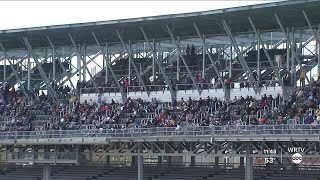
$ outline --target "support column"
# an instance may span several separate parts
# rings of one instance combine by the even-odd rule
[[[220,168],[219,163],[219,156],[215,156],[215,168],[218,169]],[[219,149],[219,148],[217,145],[214,150],[215,151],[215,155],[218,155]]]
[[[52,50],[52,56],[51,60],[52,58],[52,64],[53,66],[52,69],[53,67],[52,72],[52,78],[53,82],[55,82],[56,76],[56,56],[54,50]]]
[[[131,63],[129,59],[128,61],[128,84],[130,87],[131,83]],[[131,54],[131,43],[129,39],[129,43],[128,47],[129,51],[128,54]]]
[[[252,145],[249,143],[247,143],[246,146],[246,161],[245,176],[245,180],[253,180],[253,158],[249,156],[252,154]]]
[[[108,62],[110,58],[109,53],[109,48],[107,43],[106,42],[105,53],[105,57],[106,57],[104,61],[103,60],[104,64],[103,68],[104,68],[106,72],[105,77],[105,83],[109,82],[108,81],[108,66],[106,65],[110,62]]]
[[[28,60],[27,64],[28,62],[27,67],[27,88],[30,92],[31,84],[31,65],[30,54],[28,51]]]
[[[191,167],[194,167],[195,165],[195,156],[191,156]]]
[[[155,61],[156,57],[155,56],[155,52],[152,57],[153,57],[152,60],[152,72],[153,80],[153,84],[155,84],[155,78],[156,80],[155,76],[155,72],[156,70]],[[156,46],[154,38],[153,40],[153,46],[154,50],[156,50]]]
[[[144,156],[140,155],[138,157],[138,180],[143,180],[143,157]]]
[[[232,60],[233,58],[232,53],[233,49],[232,51],[232,45],[230,42],[230,55],[229,68],[229,77],[231,80],[232,76]],[[225,82],[220,82],[223,83]]]
[[[260,51],[260,46],[261,42],[259,41],[260,31],[258,28],[257,43],[257,80],[260,87],[261,72],[260,67],[261,67],[260,62],[260,56],[261,58]]]
[[[6,62],[7,60],[5,56],[3,59],[4,64],[3,62],[4,68],[3,74],[4,72],[3,77],[3,82],[4,82],[8,81],[6,79],[6,73],[7,75],[6,70]]]
[[[240,157],[240,168],[243,169],[244,169],[244,157]]]
[[[87,50],[86,52],[87,48],[86,44],[84,44],[83,47],[84,48],[83,55],[83,60],[85,63],[83,64],[87,64],[87,60],[86,62],[87,56]],[[82,73],[83,77],[83,80],[86,81],[86,67],[87,66],[83,65],[83,75]]]
[[[289,47],[290,49],[289,43],[290,45],[290,39],[288,38],[286,38],[286,51],[287,49],[286,56],[287,54],[286,58],[287,56],[286,61],[286,66],[288,73],[290,70],[290,51]],[[287,36],[285,37],[289,37],[289,29],[287,26]]]
[[[318,64],[318,77],[320,77],[320,41],[317,40],[317,50],[316,54],[317,52]],[[320,24],[318,27],[318,32],[317,30],[319,36],[320,34]]]
[[[291,38],[292,36],[291,42],[292,40],[291,48],[291,52],[292,50],[291,54],[292,70],[292,76],[291,80],[292,78],[293,87],[296,87],[297,82],[296,81],[296,71],[294,59],[295,47],[295,40],[294,33],[294,29],[292,26],[292,34]],[[302,68],[301,66],[300,68]]]
[[[202,69],[202,77],[204,80],[205,76],[205,71],[206,63],[205,65],[206,52],[206,48],[207,47],[203,46],[202,51],[203,56]],[[203,42],[205,45],[205,36],[203,33]]]
[[[158,166],[161,167],[162,165],[162,156],[158,156]]]
[[[43,180],[50,180],[50,165],[45,164],[43,167]]]
[[[180,79],[180,57],[181,56],[177,55],[177,72],[176,70],[177,74],[176,73],[177,76],[177,81],[181,80]],[[177,41],[179,47],[180,45],[180,39],[178,36]],[[178,52],[178,49],[177,50]]]
[[[77,62],[78,76],[78,80],[81,81],[82,81],[81,76],[81,55],[80,50],[77,55]],[[81,45],[80,44],[78,48],[81,49]]]
[[[106,161],[107,167],[110,167],[110,155],[107,155],[106,157]]]

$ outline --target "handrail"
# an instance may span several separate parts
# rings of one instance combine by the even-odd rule
[[[292,124],[288,125],[284,124],[281,125],[235,125],[217,126],[195,127],[197,126],[189,127],[168,127],[146,128],[118,129],[112,129],[72,130],[43,131],[24,131],[4,132],[0,132],[0,138],[3,142],[3,140],[31,139],[52,138],[68,138],[91,137],[110,137],[114,138],[133,137],[137,138],[147,137],[145,138],[154,137],[176,137],[199,136],[204,136],[208,137],[217,136],[223,136],[242,135],[240,136],[252,135],[256,136],[257,135],[283,135],[287,134],[294,135],[319,134],[319,128],[314,128],[309,124]]]

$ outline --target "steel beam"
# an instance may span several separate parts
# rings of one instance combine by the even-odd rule
[[[320,39],[318,35],[315,30],[314,30],[310,21],[305,11],[303,10],[302,12],[305,18],[305,20],[306,20],[309,27],[315,37],[317,42],[316,45],[317,47],[315,48],[319,48],[320,42]],[[319,49],[318,50],[318,58],[317,56],[318,60],[318,78],[320,75],[320,56]],[[320,28],[319,26],[318,30]]]
[[[306,79],[308,83],[309,85],[310,83],[310,81],[307,75],[307,73],[305,69],[301,64],[301,62],[299,58],[299,56],[297,52],[298,51],[294,51],[294,44],[292,41],[292,56],[294,56],[293,58],[297,59],[296,60],[296,61],[300,67],[301,68],[304,70]],[[280,19],[277,14],[274,14],[275,17],[281,29],[283,34],[284,34],[286,39],[289,40],[286,42],[289,42],[290,38],[288,32],[286,32],[283,26],[281,21],[280,20]],[[305,48],[303,47],[307,45],[303,45],[299,48]],[[307,40],[306,42],[308,45],[309,41],[309,40]],[[289,44],[286,46],[289,47]],[[289,56],[287,53],[287,57]],[[288,48],[287,51],[288,53]],[[296,83],[295,81],[294,83]]]
[[[320,41],[318,34],[317,34],[312,26],[312,25],[305,11],[303,10],[302,12],[309,27],[315,37],[318,42]]]
[[[48,37],[50,36],[46,36],[47,39],[53,51],[53,54],[59,55],[58,54],[55,47],[52,42],[50,38]],[[75,92],[77,97],[79,98],[79,96],[80,98],[79,93],[76,89],[73,83],[69,77],[68,80],[71,86]],[[62,62],[61,61],[59,57],[58,59],[57,59],[59,63],[62,68],[63,72],[67,72]]]
[[[26,37],[23,38],[26,45],[29,51],[33,57],[34,61],[35,61],[37,69],[38,69],[42,78],[45,82],[46,85],[48,89],[52,94],[50,95],[52,95],[55,102],[57,102],[58,99],[56,94],[50,83],[50,82],[42,68],[40,62],[39,63],[38,58],[34,52],[31,45]]]
[[[80,50],[78,49],[74,40],[70,33],[68,33],[70,39],[73,45],[81,59],[83,64],[83,66],[85,66],[87,71],[94,86],[98,93],[100,94],[99,88],[98,87],[96,83],[93,78],[93,77],[91,73],[86,65],[86,63],[81,54]],[[81,71],[81,69],[80,71],[81,67],[79,70],[79,76]]]
[[[68,79],[70,79],[75,75],[78,73],[78,69],[76,69],[76,71],[71,74],[66,80],[63,80],[61,84],[63,84],[68,81],[70,80]],[[94,59],[98,57],[101,53],[101,51],[99,51],[94,57],[87,62],[86,63],[85,65],[84,63],[85,66],[93,61],[94,61]],[[66,60],[65,57],[64,59]]]
[[[170,92],[172,96],[176,99],[176,97],[173,90],[172,85],[171,83],[170,85],[170,81],[168,77],[165,72],[165,68],[163,68],[159,59],[159,56],[156,55],[156,51],[155,47],[156,46],[152,46],[143,28],[141,26],[140,29],[147,43],[150,47],[152,50],[153,55],[154,59],[154,60],[157,64],[159,68],[160,73],[162,74],[165,80],[166,85],[169,87]],[[155,45],[155,43],[153,44]]]
[[[116,32],[121,42],[123,47],[124,47],[127,52],[129,56],[129,60],[135,71],[139,80],[141,83],[145,91],[147,92],[148,96],[150,95],[150,91],[147,89],[143,79],[142,78],[139,71],[136,66],[133,60],[132,52],[130,51],[129,50],[122,37],[117,29],[116,28]],[[131,81],[131,79],[128,80]]]
[[[199,87],[195,81],[194,77],[190,69],[189,68],[188,64],[187,64],[185,59],[181,51],[181,49],[176,40],[168,25],[166,25],[166,27],[168,31],[169,35],[170,35],[172,40],[176,46],[177,52],[181,58],[181,59],[183,62],[187,70],[189,75],[192,80],[193,84],[197,91],[198,91],[199,95],[201,94],[201,89],[200,91]]]
[[[3,59],[4,64],[3,62],[4,67],[3,65],[4,69],[3,74],[3,82],[5,83],[7,81],[6,76],[7,72],[6,71],[6,61],[9,60],[5,57],[7,57],[6,55]]]
[[[256,94],[258,91],[257,83],[253,77],[252,73],[245,60],[245,59],[241,53],[239,47],[232,34],[225,20],[222,20],[222,23],[226,32],[229,37],[232,44],[238,56],[240,63],[244,70],[246,75],[247,75],[248,79],[251,83]]]
[[[119,89],[121,94],[122,94],[123,97],[125,97],[124,91],[123,90],[116,76],[116,75],[113,70],[111,65],[110,64],[108,56],[106,56],[106,53],[108,53],[108,48],[105,52],[101,46],[99,41],[94,32],[91,32],[97,44],[100,49],[101,53],[102,51],[104,61],[105,61],[107,66],[106,70],[109,69],[114,79],[116,84]],[[107,45],[106,46],[107,48]]]
[[[203,46],[205,50],[206,54],[207,53],[213,67],[218,77],[222,84],[222,88],[223,86],[224,91],[226,91],[226,89],[224,81],[222,77],[221,75],[220,77],[219,70],[216,65],[212,56],[207,47],[205,43],[205,41],[201,35],[200,31],[196,23],[194,22],[193,24],[196,31],[203,44]]]
[[[27,58],[28,58],[27,63],[28,63],[27,68],[27,89],[30,90],[31,88],[31,66],[30,53],[28,53]]]
[[[56,54],[54,50],[52,48],[52,58],[51,56],[53,68],[52,71],[52,80],[54,81],[56,78],[56,61],[55,57],[56,59]]]
[[[256,37],[257,35],[257,42],[258,40],[257,45],[257,76],[258,84],[260,85],[261,76],[260,61],[261,56],[260,52],[261,42],[259,39],[261,38],[260,35],[260,31],[258,30]],[[280,78],[279,80],[281,80]]]
[[[0,46],[3,52],[5,57],[3,58],[7,59],[14,74],[16,78],[19,82],[22,82],[19,76],[17,71],[15,69],[12,63],[9,59],[8,55],[2,43],[0,41]],[[20,84],[21,89],[26,98],[27,101],[29,99],[27,98],[28,96],[27,92],[26,92],[24,84]]]
[[[257,36],[259,44],[261,44],[263,50],[270,64],[272,69],[274,70],[275,74],[279,81],[280,86],[283,86],[282,80],[281,79],[278,67],[279,66],[275,66],[267,50],[262,42],[262,40],[259,33],[258,32],[258,31],[255,26],[251,18],[249,16],[248,19],[254,31],[256,36]],[[260,49],[257,50],[260,52]]]

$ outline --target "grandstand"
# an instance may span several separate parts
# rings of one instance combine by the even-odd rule
[[[181,179],[194,180],[242,180],[319,180],[320,114],[319,98],[320,80],[319,30],[320,0],[296,0],[270,3],[210,11],[120,20],[29,28],[0,31],[0,77],[1,81],[0,98],[0,179],[9,180],[110,180],[177,180]],[[302,156],[298,164],[294,153],[298,153]]]

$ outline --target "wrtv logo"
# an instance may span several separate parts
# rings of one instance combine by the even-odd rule
[[[305,148],[297,147],[290,147],[289,149],[288,147],[288,152],[290,153],[294,153],[292,156],[292,162],[296,164],[300,164],[302,161],[302,155],[299,153],[303,153],[305,150]]]

